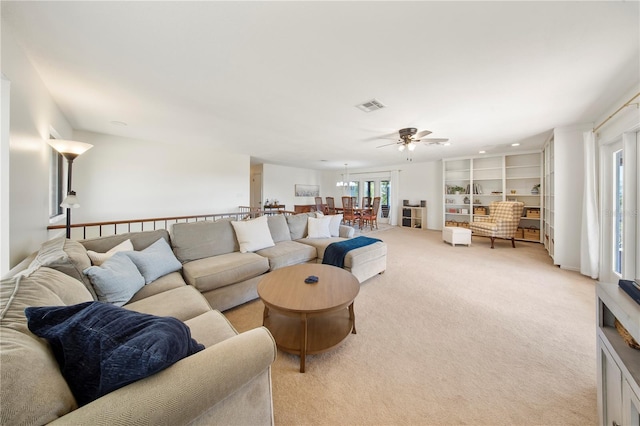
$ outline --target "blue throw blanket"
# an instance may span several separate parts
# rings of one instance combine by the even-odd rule
[[[324,255],[322,263],[343,268],[346,254],[351,250],[379,242],[382,240],[368,237],[360,236],[347,240],[333,243],[327,246]]]

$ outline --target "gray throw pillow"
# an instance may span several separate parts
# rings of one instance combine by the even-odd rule
[[[146,284],[144,278],[130,258],[126,256],[125,252],[118,252],[108,259],[100,266],[91,266],[82,272],[89,277],[92,283],[100,301],[106,302],[118,306],[122,306],[128,302],[133,296],[138,291]]]
[[[282,241],[290,241],[291,239],[289,228],[286,220],[284,214],[278,214],[276,215],[268,216],[268,226],[273,240],[275,244]]]
[[[144,278],[145,284],[148,284],[165,275],[182,269],[182,264],[176,258],[167,242],[161,238],[142,251],[136,251],[120,252],[130,258],[138,269]]]

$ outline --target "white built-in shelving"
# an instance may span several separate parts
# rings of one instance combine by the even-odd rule
[[[491,202],[512,200],[524,202],[524,207],[520,224],[521,229],[538,230],[538,237],[522,236],[517,239],[541,242],[542,214],[541,209],[543,205],[542,172],[542,156],[540,152],[528,152],[517,154],[508,154],[456,159],[443,160],[443,179],[444,183],[443,216],[444,226],[461,226],[466,227],[479,216],[488,216]]]

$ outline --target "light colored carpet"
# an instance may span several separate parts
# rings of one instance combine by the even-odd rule
[[[388,266],[386,272],[363,283],[355,304],[357,335],[351,335],[337,348],[327,353],[309,356],[305,374],[299,373],[299,358],[280,351],[272,369],[274,414],[277,425],[406,425],[477,425],[584,425],[597,423],[596,400],[595,294],[593,281],[575,272],[564,271],[554,266],[541,244],[518,242],[514,250],[508,241],[498,240],[492,251],[486,238],[474,237],[472,247],[453,247],[441,241],[441,232],[393,228],[369,234],[388,242]],[[259,299],[224,313],[240,332],[261,325],[263,306]]]

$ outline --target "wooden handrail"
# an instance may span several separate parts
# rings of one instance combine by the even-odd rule
[[[126,225],[124,232],[132,232],[131,225],[139,225],[139,231],[144,231],[144,224],[153,224],[153,230],[160,229],[168,229],[169,225],[176,223],[182,223],[195,222],[209,219],[213,221],[224,218],[235,218],[239,220],[274,214],[295,214],[294,212],[286,211],[266,211],[248,208],[241,206],[241,211],[235,212],[192,215],[164,217],[110,221],[70,224],[71,229],[82,228],[81,237],[77,238],[79,233],[72,233],[72,238],[83,239],[87,239],[87,230],[93,228],[97,228],[97,232],[92,233],[99,237],[103,236],[103,228],[108,227],[114,232],[107,235],[115,235],[123,232],[121,229],[119,233],[119,225]],[[66,229],[66,225],[49,225],[46,230],[51,231]]]

